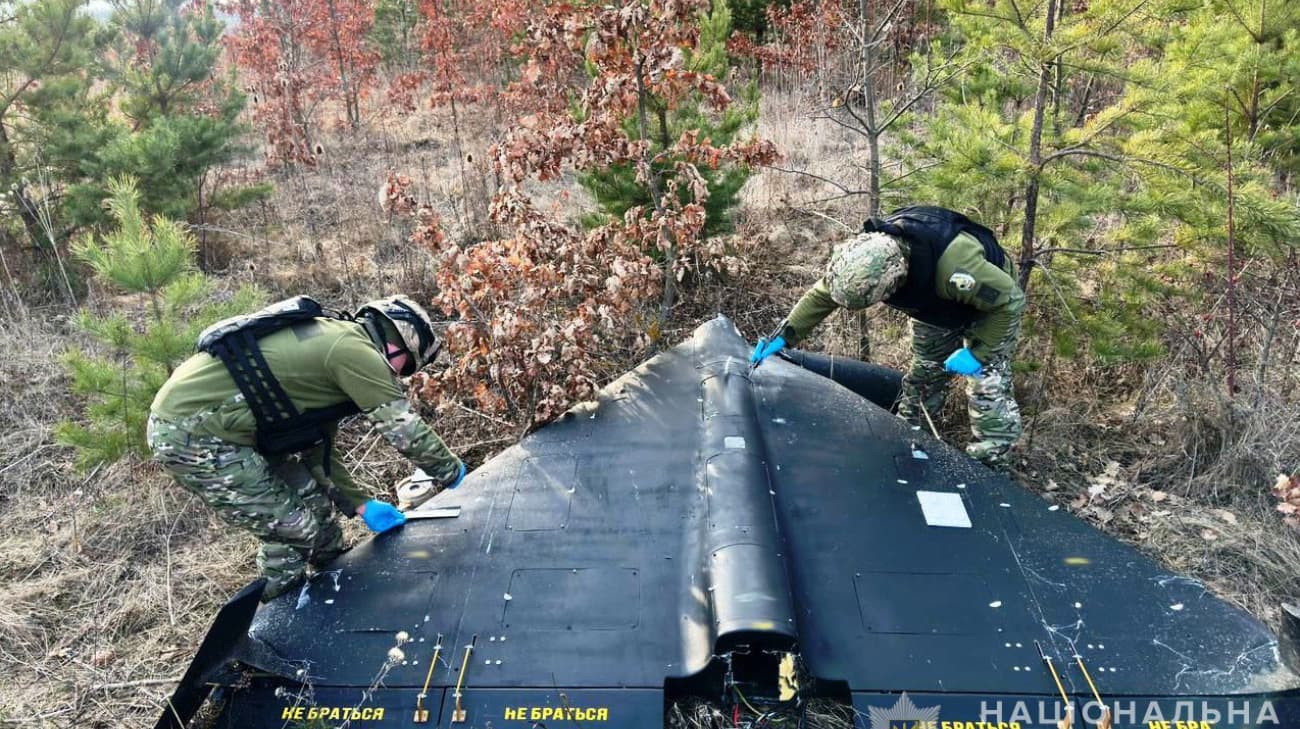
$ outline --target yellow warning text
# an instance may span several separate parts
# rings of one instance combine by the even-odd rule
[[[516,707],[506,707],[504,711],[504,719],[510,721],[530,721],[534,722],[543,721],[606,722],[609,718],[609,709],[605,707],[541,706],[518,706]]]
[[[309,721],[313,720],[336,721],[383,721],[385,709],[381,707],[363,707],[287,706],[282,709],[280,720]]]

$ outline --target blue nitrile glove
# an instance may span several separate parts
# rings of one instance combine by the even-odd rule
[[[375,533],[382,533],[405,523],[406,519],[405,515],[395,507],[385,502],[371,499],[364,506],[362,517],[367,526]]]
[[[972,376],[976,376],[980,374],[982,370],[982,365],[967,348],[961,348],[948,357],[944,362],[944,366],[947,371],[961,375]]]
[[[453,489],[460,485],[464,479],[467,473],[466,465],[462,462],[457,476],[454,481],[445,487],[447,489]]]
[[[787,346],[783,336],[777,336],[770,340],[761,337],[756,345],[750,360],[751,364],[756,365],[760,364],[763,360]]]

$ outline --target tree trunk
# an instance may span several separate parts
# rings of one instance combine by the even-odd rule
[[[1029,178],[1025,190],[1025,216],[1019,262],[1018,278],[1021,289],[1028,296],[1028,279],[1035,260],[1035,234],[1037,209],[1043,163],[1042,154],[1042,133],[1054,65],[1054,59],[1045,59],[1040,62],[1039,82],[1035,102],[1034,113],[1029,150]],[[1043,46],[1049,45],[1054,31],[1058,0],[1048,0]]]
[[[1055,59],[1053,90],[1053,108],[1052,117],[1054,133],[1059,136],[1061,132],[1060,119],[1063,100],[1065,93],[1064,53]],[[1061,2],[1058,11],[1058,23],[1063,22],[1066,12],[1066,3]]]
[[[676,298],[676,278],[674,272],[677,249],[675,242],[665,232],[661,226],[657,232],[659,243],[665,254],[664,283],[658,327],[659,333],[663,332]],[[648,134],[647,103],[648,91],[645,86],[644,71],[644,60],[638,59],[636,66],[636,74],[638,97],[638,129],[639,139],[646,140]],[[658,177],[651,168],[648,182],[651,199],[655,212],[662,214],[664,209]],[[647,158],[644,163],[649,167],[650,162]]]
[[[1227,193],[1226,223],[1227,243],[1227,297],[1228,319],[1226,348],[1227,368],[1226,379],[1229,399],[1235,397],[1237,364],[1236,357],[1236,281],[1234,202],[1234,177],[1232,165],[1232,138],[1229,94],[1225,93],[1224,101],[1225,121]]]
[[[17,162],[14,148],[10,141],[4,124],[0,123],[0,181],[11,181],[13,198],[17,204],[18,213],[34,250],[44,250],[46,245],[53,245],[53,241],[49,241],[36,214],[36,203],[27,195],[25,186],[17,173]]]
[[[880,180],[882,164],[880,158],[879,140],[880,134],[876,121],[877,103],[875,85],[872,78],[873,52],[869,0],[858,0],[861,27],[860,32],[864,40],[861,53],[862,73],[861,83],[865,106],[866,135],[868,140],[869,168],[870,177],[868,203],[870,216],[879,215],[881,208]],[[845,103],[851,103],[847,98]]]
[[[334,45],[334,50],[337,58],[340,83],[344,98],[346,111],[350,126],[354,130],[358,128],[360,120],[359,115],[359,99],[350,82],[338,28],[338,19],[334,0],[327,0],[327,6],[330,17],[331,33]]]

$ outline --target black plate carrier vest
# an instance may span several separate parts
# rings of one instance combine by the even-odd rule
[[[883,302],[926,324],[949,329],[961,328],[982,318],[986,313],[975,308],[955,301],[939,298],[935,286],[937,262],[958,234],[965,232],[983,245],[985,259],[999,268],[1003,268],[1007,257],[991,230],[952,210],[935,206],[907,206],[896,210],[884,218],[871,218],[864,223],[864,232],[883,232],[903,239],[909,244],[908,271],[901,288]]]
[[[252,314],[229,318],[210,326],[200,335],[197,349],[218,358],[227,368],[256,420],[255,446],[264,455],[279,455],[302,451],[330,441],[330,429],[339,419],[360,413],[360,409],[350,400],[330,407],[299,411],[273,374],[258,345],[260,337],[318,318],[350,319],[344,315],[326,310],[317,301],[305,296],[298,296],[272,305]],[[325,457],[325,467],[328,473],[329,453]]]

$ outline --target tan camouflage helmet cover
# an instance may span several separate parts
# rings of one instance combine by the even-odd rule
[[[901,286],[907,274],[907,256],[899,241],[892,236],[878,231],[859,234],[837,245],[833,251],[825,273],[825,282],[835,303],[849,309],[861,309],[886,299]]]
[[[373,312],[390,322],[397,331],[402,340],[402,344],[415,361],[414,369],[418,370],[434,360],[441,347],[441,342],[434,332],[431,319],[424,308],[408,297],[397,295],[368,302],[357,311],[357,317]]]

